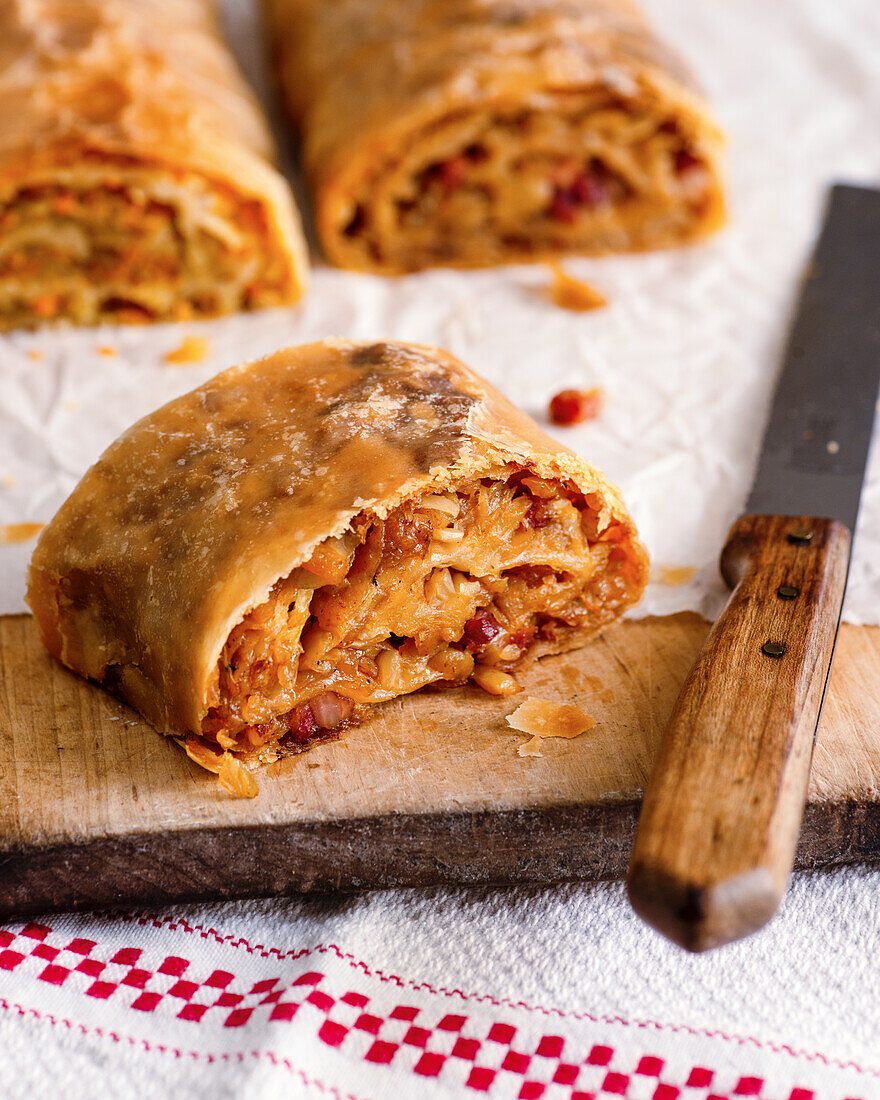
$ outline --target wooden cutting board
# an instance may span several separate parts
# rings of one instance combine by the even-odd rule
[[[263,770],[256,800],[233,799],[209,776],[118,701],[48,660],[29,615],[0,618],[0,917],[52,910],[409,884],[552,881],[619,877],[625,870],[641,792],[662,728],[709,626],[693,614],[619,624],[579,653],[544,660],[521,678],[526,694],[578,703],[598,721],[594,729],[575,740],[546,740],[541,758],[518,756],[524,737],[511,731],[503,719],[524,696],[496,700],[475,688],[424,692],[380,707],[366,724],[333,742]],[[880,856],[880,628],[844,627],[841,632],[814,760],[812,783],[797,859],[802,868]]]

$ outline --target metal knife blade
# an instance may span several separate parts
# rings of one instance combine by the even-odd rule
[[[823,228],[805,278],[796,317],[791,330],[746,513],[820,516],[837,519],[854,531],[874,420],[880,376],[880,190],[837,184],[830,191]]]

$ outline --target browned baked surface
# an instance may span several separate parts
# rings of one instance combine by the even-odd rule
[[[297,213],[287,185],[271,165],[271,140],[262,114],[220,35],[213,0],[0,0],[0,330],[62,318],[79,323],[181,319],[297,300],[305,284],[306,259]]]
[[[527,658],[578,646],[637,601],[646,580],[647,560],[618,492],[598,471],[550,438],[485,382],[443,351],[422,346],[335,340],[290,349],[228,371],[135,424],[90,469],[40,538],[31,563],[28,598],[48,649],[71,669],[111,688],[162,732],[185,738],[192,755],[215,770],[228,760],[256,763],[293,751],[359,717],[365,707],[433,683],[459,683],[470,678],[496,694],[515,689],[508,674]]]
[[[314,192],[319,234],[329,259],[342,266],[394,274],[433,265],[477,266],[572,253],[594,254],[670,246],[698,240],[724,222],[719,133],[685,67],[654,35],[631,0],[332,0],[265,0],[284,95],[302,130],[304,155]]]

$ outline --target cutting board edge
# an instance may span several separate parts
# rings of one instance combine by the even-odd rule
[[[640,803],[636,801],[503,811],[387,815],[344,821],[190,828],[159,835],[141,834],[96,838],[84,842],[7,852],[0,855],[0,919],[7,920],[62,910],[97,910],[159,907],[174,903],[219,901],[239,897],[267,897],[354,891],[367,888],[550,884],[621,879],[625,872]],[[806,871],[880,859],[880,803],[823,803],[807,806],[795,867]],[[584,845],[584,835],[602,836],[602,845]],[[292,865],[291,851],[300,853]]]
[[[456,885],[496,882],[551,882],[620,876],[627,860],[629,844],[618,841],[620,832],[628,838],[634,829],[638,803],[623,803],[494,811],[389,815],[340,821],[191,828],[158,834],[112,836],[38,849],[31,847],[0,853],[0,919],[67,909],[99,909],[225,899],[244,896],[275,896],[377,887]],[[603,834],[603,847],[583,848],[583,833]],[[291,851],[300,855],[292,864]]]

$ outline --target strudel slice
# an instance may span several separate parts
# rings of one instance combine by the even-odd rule
[[[686,67],[655,36],[631,0],[266,0],[280,78],[290,107],[302,131],[305,163],[312,182],[318,230],[328,258],[342,267],[398,274],[435,265],[480,266],[576,254],[594,254],[665,247],[697,241],[718,228],[724,219],[718,130]]]
[[[191,756],[241,793],[256,791],[246,769],[297,752],[361,719],[370,707],[431,684],[456,685],[472,680],[493,694],[518,690],[512,674],[528,659],[580,646],[637,600],[646,582],[647,558],[617,490],[593,467],[549,437],[488,384],[442,350],[423,346],[331,340],[286,350],[225,372],[133,425],[90,469],[43,533],[31,562],[28,598],[48,650],[71,669],[101,684],[138,709],[157,730],[180,739]]]
[[[285,181],[271,165],[271,140],[263,115],[220,36],[213,0],[3,0],[0,4],[0,330],[64,319],[78,324],[199,318],[234,310],[291,303],[301,295],[307,273],[307,260],[297,212]]]

